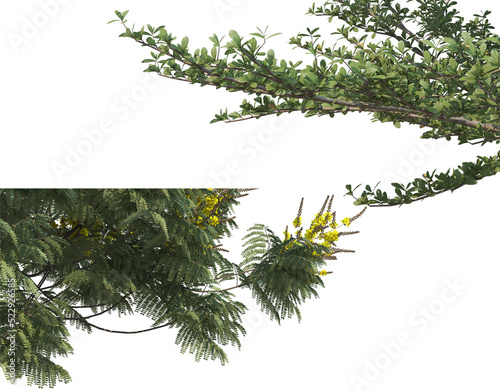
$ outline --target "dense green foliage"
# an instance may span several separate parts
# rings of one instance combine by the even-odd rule
[[[220,111],[213,121],[238,121],[270,115],[301,111],[306,117],[364,112],[372,113],[374,121],[391,122],[398,128],[402,122],[427,128],[420,138],[456,138],[460,144],[500,143],[500,55],[500,37],[492,31],[488,18],[489,10],[466,23],[453,6],[458,3],[448,0],[416,0],[414,10],[390,0],[330,0],[319,6],[313,5],[309,10],[310,14],[345,23],[334,32],[345,45],[330,44],[322,41],[317,29],[310,29],[290,39],[290,44],[312,56],[308,65],[277,58],[273,49],[265,51],[263,47],[272,36],[261,30],[245,38],[233,30],[229,32],[229,39],[224,45],[217,35],[210,36],[212,47],[190,50],[188,36],[179,41],[163,26],[155,27],[148,25],[138,30],[127,27],[125,18],[128,12],[115,12],[127,31],[120,36],[128,37],[153,50],[150,57],[142,62],[149,64],[145,72],[154,72],[163,77],[234,91],[243,91],[253,96],[253,102],[244,100],[237,112]],[[473,184],[500,171],[500,152],[492,157],[478,156],[476,162],[465,162],[456,169],[437,174],[428,172],[407,185],[393,183],[397,195],[390,199],[386,193],[367,186],[354,203],[375,206],[401,205]],[[348,194],[354,197],[352,188],[348,185]]]
[[[240,319],[247,308],[244,304],[233,299],[232,289],[248,288],[266,313],[279,322],[285,317],[300,316],[298,305],[313,294],[317,298],[316,285],[324,286],[321,277],[327,274],[326,270],[318,271],[327,259],[335,259],[334,253],[350,251],[336,248],[332,241],[321,244],[313,242],[316,236],[336,239],[343,234],[354,234],[358,232],[324,234],[329,225],[336,229],[335,214],[330,213],[333,196],[324,215],[329,197],[304,237],[299,232],[282,240],[264,225],[258,224],[251,228],[245,240],[242,263],[233,263],[222,256],[221,239],[237,227],[232,214],[233,208],[249,189],[36,189],[32,190],[0,190],[0,364],[9,380],[26,377],[29,384],[54,386],[57,381],[70,382],[68,371],[53,361],[54,357],[73,353],[66,322],[90,333],[94,328],[113,333],[139,333],[165,327],[179,329],[175,344],[180,344],[182,352],[195,353],[195,359],[218,359],[224,365],[228,359],[220,345],[240,345],[239,334],[246,335]],[[153,321],[150,328],[138,331],[109,330],[100,326],[95,317],[111,311],[121,315],[137,313],[147,316]],[[221,289],[220,284],[236,278],[236,286]],[[361,214],[341,220],[347,226]],[[302,202],[296,221],[300,220]]]

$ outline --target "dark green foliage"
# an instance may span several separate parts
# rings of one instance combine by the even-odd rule
[[[303,237],[291,238],[284,242],[269,229],[261,225],[255,225],[243,239],[249,238],[245,244],[246,248],[243,253],[244,259],[243,263],[247,268],[251,267],[252,271],[248,278],[242,280],[243,284],[248,284],[252,291],[252,295],[261,305],[263,311],[270,315],[271,320],[275,319],[279,322],[286,317],[297,315],[299,321],[302,319],[298,305],[312,294],[317,298],[318,294],[311,284],[318,284],[324,287],[322,279],[311,271],[327,263],[319,256],[313,256],[314,250],[320,255],[328,250],[326,247],[312,243]],[[254,260],[260,260],[258,264],[251,262]]]
[[[0,297],[0,362],[8,379],[26,377],[29,384],[53,387],[57,381],[68,383],[71,379],[67,371],[53,361],[55,357],[73,354],[66,322],[90,333],[95,328],[113,333],[139,333],[163,327],[179,328],[175,343],[180,345],[182,353],[188,351],[195,354],[195,359],[218,359],[224,365],[228,360],[221,346],[229,344],[240,347],[239,334],[246,335],[240,319],[247,308],[228,291],[235,287],[249,288],[264,310],[277,320],[296,314],[300,320],[298,305],[312,294],[317,297],[313,285],[322,284],[321,278],[313,274],[312,269],[324,263],[319,255],[326,248],[302,239],[289,248],[266,227],[258,224],[252,228],[243,252],[244,262],[235,264],[222,257],[219,240],[237,227],[231,210],[246,189],[51,189],[20,190],[0,190],[0,288],[2,293],[12,293],[14,301]],[[97,316],[113,312],[120,315],[139,313],[152,319],[151,328],[139,331],[109,330],[100,325]],[[220,283],[236,277],[237,285],[229,289],[220,288]],[[14,303],[15,315],[9,313],[9,303]],[[8,369],[11,359],[15,365],[13,374]],[[15,337],[11,348],[11,336]]]

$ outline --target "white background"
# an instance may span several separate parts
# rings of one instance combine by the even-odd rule
[[[149,51],[131,40],[117,37],[123,32],[120,24],[105,24],[114,17],[114,10],[129,10],[128,23],[162,25],[179,38],[190,35],[190,47],[212,46],[207,37],[215,33],[220,37],[235,29],[247,38],[256,26],[283,33],[270,41],[278,58],[310,59],[287,44],[290,37],[320,25],[328,44],[336,39],[327,34],[339,26],[305,14],[312,1],[219,0],[181,2],[163,1],[52,2],[40,1],[4,2],[0,5],[2,113],[1,187],[260,187],[242,200],[235,212],[240,229],[224,242],[232,261],[240,262],[241,238],[253,223],[264,223],[280,235],[295,216],[301,197],[305,197],[304,222],[313,218],[328,194],[335,194],[334,208],[339,219],[360,211],[345,194],[345,184],[377,184],[392,195],[391,181],[408,183],[428,170],[445,171],[480,155],[493,156],[498,146],[473,146],[419,139],[423,129],[404,125],[398,130],[390,124],[371,123],[368,115],[354,114],[333,118],[272,117],[232,124],[208,124],[221,109],[237,110],[245,95],[164,79],[142,72]],[[72,332],[73,356],[54,359],[69,371],[74,382],[56,388],[69,391],[117,389],[123,391],[218,390],[357,391],[495,391],[500,385],[498,378],[500,339],[498,228],[498,178],[490,177],[470,186],[401,208],[370,208],[350,228],[361,233],[340,239],[338,246],[356,251],[329,262],[324,289],[319,288],[320,298],[307,301],[302,307],[303,323],[291,318],[280,326],[261,313],[248,291],[238,291],[238,298],[250,308],[243,321],[248,333],[242,340],[242,351],[228,346],[229,364],[209,361],[195,362],[192,354],[180,354],[175,330],[164,329],[136,335]],[[139,316],[98,318],[100,327],[128,330],[148,328],[148,320]],[[491,1],[479,0],[457,4],[467,19],[480,10],[494,10],[491,20],[498,20],[500,8]],[[12,386],[2,377],[0,386],[9,390],[28,390],[24,380]],[[108,133],[93,132],[104,120],[114,126]],[[399,336],[406,333],[407,346],[395,350]],[[459,286],[455,294],[445,291],[450,282]],[[383,346],[394,347],[393,359],[386,355]],[[419,312],[431,307],[429,320]],[[85,135],[94,134],[92,142]]]

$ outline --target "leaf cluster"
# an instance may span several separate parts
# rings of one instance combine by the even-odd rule
[[[474,19],[466,21],[453,6],[458,3],[448,0],[416,0],[414,9],[399,3],[388,0],[332,0],[318,6],[314,3],[309,10],[309,14],[344,23],[331,34],[338,37],[337,43],[327,43],[317,27],[290,38],[290,44],[311,57],[308,63],[287,61],[278,57],[273,49],[263,50],[270,36],[260,29],[246,38],[232,29],[226,42],[214,34],[210,39],[212,46],[191,50],[188,37],[178,40],[162,26],[156,28],[150,25],[137,29],[126,27],[125,13],[117,13],[126,30],[121,36],[130,38],[151,49],[151,57],[145,60],[147,72],[155,72],[160,76],[203,86],[212,86],[230,91],[242,91],[253,97],[251,102],[245,98],[237,111],[221,110],[211,122],[231,122],[301,111],[306,117],[365,112],[371,113],[373,121],[390,122],[399,128],[403,122],[426,129],[420,138],[447,139],[456,138],[460,144],[500,143],[500,57],[500,40],[488,19],[489,11],[474,15]],[[498,170],[498,161],[495,156],[461,164],[464,183],[472,183]],[[441,184],[447,184],[447,190],[454,190],[459,186],[448,173],[442,173],[442,178],[433,189],[438,191]],[[356,204],[376,205],[377,200],[360,197]],[[420,189],[425,178],[412,182]],[[395,205],[381,201],[378,205]],[[416,199],[409,195],[405,201]]]
[[[234,263],[223,257],[222,238],[230,235],[237,226],[234,220],[233,209],[250,189],[0,189],[0,292],[12,294],[0,298],[0,364],[7,378],[11,380],[26,377],[29,384],[54,387],[57,382],[69,382],[71,378],[67,371],[54,361],[56,356],[67,356],[73,353],[69,340],[68,324],[89,333],[96,329],[112,333],[135,334],[166,327],[179,329],[174,343],[181,345],[181,353],[189,352],[195,355],[195,360],[206,359],[219,360],[223,366],[229,359],[221,346],[229,344],[241,347],[240,336],[245,334],[241,317],[247,309],[230,291],[237,288],[249,288],[264,311],[279,322],[283,317],[300,316],[299,305],[312,295],[318,297],[314,285],[323,285],[321,278],[311,272],[324,263],[327,248],[302,240],[296,243],[281,240],[265,225],[255,225],[245,238],[242,263]],[[153,320],[149,328],[134,331],[112,330],[104,327],[95,319],[100,315],[112,312],[121,316],[139,313]],[[234,279],[237,285],[222,289],[221,284]],[[14,374],[8,369],[13,360]]]

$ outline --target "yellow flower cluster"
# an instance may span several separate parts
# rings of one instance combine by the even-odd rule
[[[338,234],[339,234],[337,230],[335,230],[324,234],[324,236],[325,242],[330,243],[331,243],[338,240]]]
[[[209,225],[214,226],[216,226],[219,222],[219,220],[217,216],[219,210],[214,207],[219,203],[220,199],[216,196],[207,195],[205,199],[205,204],[206,204],[203,210],[201,211],[207,216],[211,215],[209,214],[214,212],[215,216],[210,216],[209,219]]]
[[[338,231],[334,230],[327,233],[324,232],[325,228],[329,227],[334,229],[338,226],[337,222],[333,221],[333,215],[329,212],[322,214],[316,214],[316,216],[312,221],[309,229],[305,231],[304,237],[313,242],[316,238],[324,240],[320,244],[329,247],[331,246],[333,242],[338,240]],[[296,228],[301,227],[302,219],[299,215],[293,222],[293,226]],[[284,233],[285,241],[290,238],[290,234],[286,229]],[[301,235],[302,228],[299,228],[295,233],[296,237],[300,237]],[[284,250],[288,249],[292,246],[291,242]],[[313,255],[317,255],[317,252],[313,251]],[[296,240],[292,243],[298,243]]]
[[[215,226],[220,223],[219,219],[218,214],[219,213],[218,208],[215,208],[217,204],[221,201],[221,198],[214,194],[210,195],[206,195],[203,199],[198,198],[197,202],[197,206],[204,204],[202,211],[204,215],[208,216],[208,224],[211,226]],[[203,227],[203,218],[200,216],[195,217],[195,222],[198,227]],[[213,190],[213,188],[208,188],[209,192]]]
[[[335,220],[335,213],[330,213],[331,199],[326,212],[322,213],[327,205],[328,197],[320,212],[316,214],[315,218],[311,222],[309,229],[307,229],[303,235],[309,242],[309,248],[314,244],[324,246],[330,250],[324,252],[324,256],[331,256],[335,250],[335,243],[338,239],[340,233],[336,230],[339,225]],[[303,200],[302,198],[297,216],[293,221],[293,227],[297,229],[294,236],[296,238],[282,249],[281,255],[295,244],[299,244],[299,237],[301,237],[303,228],[301,215],[302,211]],[[284,241],[287,241],[293,238],[287,227],[284,232]],[[312,270],[310,271],[316,275],[325,276],[329,273],[325,270],[317,271],[318,270]],[[352,220],[348,217],[341,219],[341,223],[347,227],[350,225],[351,221]],[[312,253],[313,256],[320,256],[315,250]],[[322,242],[317,242],[314,240],[319,240]]]
[[[217,216],[210,216],[209,220],[209,224],[212,226],[216,226],[219,222],[219,220]]]
[[[301,226],[302,222],[302,218],[301,217],[297,217],[293,222],[293,226],[296,228],[300,226]]]
[[[316,275],[323,276],[325,276],[329,273],[325,270],[318,271],[316,270],[309,270]]]
[[[332,230],[325,233],[324,230],[328,228],[335,229],[338,227],[339,224],[333,220],[333,216],[331,212],[327,212],[323,214],[318,213],[311,223],[310,228],[305,232],[304,237],[312,241],[317,238],[323,241],[319,244],[329,247],[338,239],[339,232],[336,230]],[[350,222],[350,218],[345,218],[341,221],[344,225],[349,226]],[[295,234],[300,237],[300,230]]]

